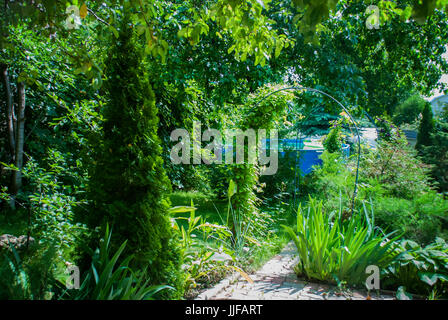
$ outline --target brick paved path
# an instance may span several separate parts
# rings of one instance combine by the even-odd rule
[[[364,300],[368,299],[377,300],[390,300],[395,298],[391,295],[382,295],[378,296],[374,292],[370,298],[366,292],[354,290],[341,292],[337,287],[324,284],[311,283],[297,278],[293,270],[293,266],[298,261],[295,257],[296,251],[292,241],[276,256],[269,261],[259,270],[250,276],[254,283],[250,283],[243,278],[236,275],[230,277],[223,280],[214,287],[203,292],[197,296],[196,300],[216,300],[220,299],[241,300],[345,300]]]

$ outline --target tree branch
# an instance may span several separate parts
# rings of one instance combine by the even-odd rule
[[[104,20],[99,17],[93,10],[89,9],[87,9],[89,13],[90,13],[99,21],[104,24],[108,26],[110,26],[110,24]]]

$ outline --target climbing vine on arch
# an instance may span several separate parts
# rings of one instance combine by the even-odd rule
[[[269,96],[260,103],[258,103],[262,98],[273,92],[284,88],[284,86],[274,85],[269,84],[260,88],[255,92],[249,96],[246,103],[243,107],[244,111],[241,113],[247,115],[239,122],[239,128],[244,131],[252,129],[256,132],[258,142],[258,129],[264,129],[267,131],[275,128],[285,115],[288,105],[294,99],[294,92],[288,91],[279,91]],[[243,219],[244,223],[250,223],[249,230],[251,234],[263,233],[266,229],[267,220],[262,217],[263,213],[257,207],[259,200],[256,195],[256,190],[258,186],[259,177],[261,169],[257,163],[254,164],[244,163],[242,164],[233,164],[230,171],[233,180],[237,186],[237,190],[231,200],[232,207]],[[245,143],[245,159],[247,159],[247,150],[248,146]]]

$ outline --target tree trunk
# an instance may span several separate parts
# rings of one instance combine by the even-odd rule
[[[25,109],[26,105],[25,86],[24,82],[18,82],[18,104],[17,115],[15,147],[15,167],[19,170],[13,171],[12,182],[12,202],[15,202],[15,198],[20,189],[22,185],[22,179],[23,159],[23,152],[25,136]],[[14,203],[10,203],[13,205],[14,207]]]
[[[15,161],[14,157],[15,153],[15,145],[14,122],[14,114],[13,101],[13,97],[10,84],[8,72],[8,66],[5,64],[1,64],[0,66],[2,77],[2,81],[5,89],[6,97],[6,111],[8,130],[8,136],[10,152],[11,158],[13,163]]]

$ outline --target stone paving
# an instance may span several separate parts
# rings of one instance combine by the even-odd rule
[[[253,284],[235,274],[223,280],[214,287],[204,291],[197,296],[195,300],[391,300],[395,299],[393,295],[389,294],[382,294],[378,295],[374,292],[370,297],[366,292],[354,290],[347,290],[341,291],[337,287],[324,284],[311,283],[304,280],[299,279],[293,271],[293,267],[297,262],[295,246],[291,242],[276,256],[269,261],[259,270],[249,277],[253,280]]]

